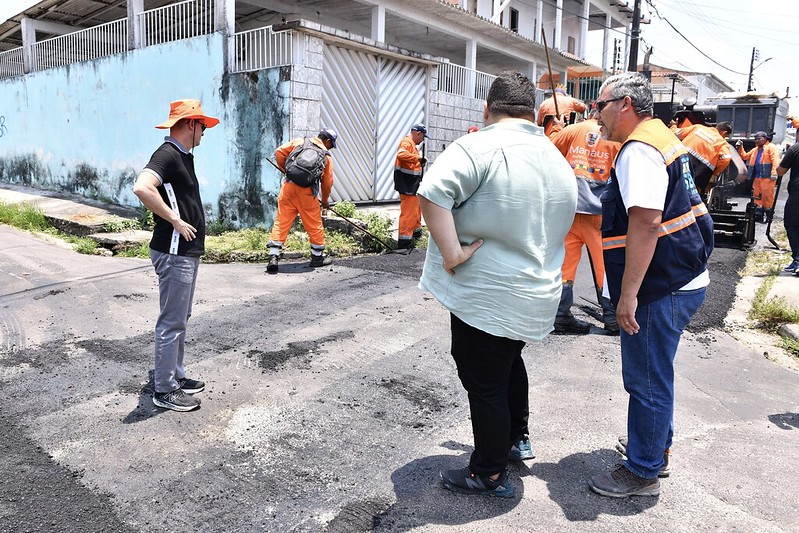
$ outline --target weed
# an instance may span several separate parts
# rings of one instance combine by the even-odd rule
[[[73,245],[73,249],[78,253],[89,255],[94,255],[98,247],[98,243],[90,238],[67,235],[63,234],[59,236]]]
[[[771,331],[776,331],[779,325],[786,323],[795,323],[799,322],[799,309],[788,304],[784,297],[778,296],[769,298],[768,295],[776,279],[773,275],[766,278],[755,293],[752,307],[749,313],[749,318],[753,320],[757,320],[764,329]]]
[[[115,252],[116,256],[123,257],[132,258],[130,257],[138,258],[142,258],[146,259],[150,257],[149,241],[144,241],[137,246],[129,248],[125,248]]]
[[[115,218],[114,220],[108,221],[103,224],[104,231],[110,233],[116,233],[131,230],[136,230],[141,229],[141,223],[137,220]]]
[[[29,203],[11,204],[0,202],[0,223],[4,224],[28,231],[43,231],[51,227],[44,215],[38,207]]]
[[[356,207],[354,203],[347,201],[343,201],[336,203],[333,207],[338,214],[345,217],[350,218],[356,217]]]

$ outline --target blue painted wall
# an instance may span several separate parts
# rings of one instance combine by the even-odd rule
[[[139,206],[138,199],[132,194],[133,181],[167,132],[153,128],[168,117],[169,102],[181,98],[200,98],[207,114],[218,117],[221,125],[206,131],[201,145],[195,149],[196,167],[203,199],[211,219],[230,221],[243,226],[272,225],[280,178],[263,157],[272,157],[275,147],[284,141],[289,129],[289,73],[280,69],[233,75],[225,74],[223,61],[224,39],[219,33],[132,51],[90,62],[73,64],[0,81],[0,181],[71,192],[123,205]]]

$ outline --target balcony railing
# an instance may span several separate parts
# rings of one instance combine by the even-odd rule
[[[64,35],[58,36],[35,43],[32,48],[34,58],[31,70],[40,70],[59,66],[75,62],[91,60],[124,52],[127,48],[127,19],[121,19]]]
[[[0,79],[3,79],[24,74],[23,52],[23,48],[19,47],[11,50],[0,52]]]
[[[271,26],[234,34],[234,45],[236,54],[232,72],[242,72],[259,70],[291,64],[293,56],[292,41],[292,32],[289,30],[277,32],[273,32]]]
[[[213,0],[188,0],[143,12],[138,15],[141,29],[142,41],[142,46],[149,46],[209,34],[214,32]]]
[[[482,100],[486,99],[491,84],[496,78],[496,76],[479,71],[466,68],[462,66],[450,63],[443,63],[439,65],[438,74],[437,90],[448,93]]]

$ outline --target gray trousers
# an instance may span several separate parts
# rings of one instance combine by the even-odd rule
[[[188,257],[161,253],[151,249],[150,256],[158,278],[159,288],[160,311],[155,331],[154,382],[155,392],[166,393],[179,388],[178,380],[186,377],[183,365],[184,355],[185,332],[191,312],[199,263],[199,257]]]

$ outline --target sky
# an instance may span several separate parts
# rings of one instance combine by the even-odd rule
[[[649,10],[651,23],[641,25],[641,37],[643,41],[639,46],[638,61],[642,64],[645,51],[652,45],[651,63],[676,69],[711,73],[738,91],[746,90],[753,46],[759,50],[759,61],[755,61],[753,83],[755,90],[784,92],[788,86],[792,110],[799,115],[799,39],[796,35],[799,28],[799,0],[642,0],[642,5]],[[601,66],[602,34],[593,31],[587,47],[587,60]],[[624,36],[612,31],[610,39]],[[668,23],[669,21],[685,38],[676,32]]]
[[[736,90],[746,90],[753,46],[759,50],[759,61],[755,62],[753,81],[756,90],[784,92],[788,86],[792,112],[799,115],[799,39],[796,35],[799,24],[799,0],[642,0],[642,5],[649,11],[651,23],[640,26],[642,42],[639,46],[639,63],[643,61],[644,53],[650,46],[655,47],[649,61],[658,65],[677,69],[712,73]],[[37,0],[0,0],[0,22],[37,3]],[[593,31],[587,45],[587,60],[596,65],[602,65],[602,31]],[[620,33],[612,30],[610,39],[625,37]],[[685,36],[680,36],[665,20]],[[564,18],[571,16],[564,12]]]

